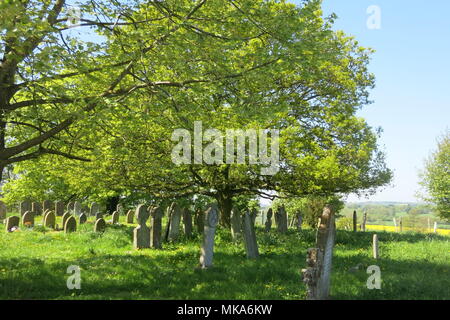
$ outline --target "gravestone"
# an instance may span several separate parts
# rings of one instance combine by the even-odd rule
[[[237,242],[241,239],[242,233],[242,221],[240,213],[237,208],[233,208],[231,212],[231,232],[233,241]]]
[[[90,210],[90,216],[94,216],[98,213],[100,208],[99,207],[98,203],[97,202],[93,202],[91,205]]]
[[[2,220],[6,219],[7,206],[6,205],[3,201],[0,201],[0,220]]]
[[[52,209],[53,205],[53,202],[49,200],[44,200],[42,204],[42,209],[45,213],[46,210],[52,210],[53,208]]]
[[[202,268],[207,268],[212,266],[213,262],[214,242],[215,232],[218,221],[218,211],[217,207],[214,203],[206,212],[205,217],[205,223],[203,237],[203,241],[201,249],[200,264]]]
[[[190,238],[192,235],[192,228],[193,230],[192,221],[192,216],[187,208],[184,208],[182,214],[184,229],[184,233],[187,238]]]
[[[20,203],[20,215],[21,217],[26,213],[24,212],[30,211],[32,210],[31,206],[31,202],[29,200],[25,200]]]
[[[119,220],[119,213],[118,211],[114,211],[112,215],[112,218],[111,223],[114,224],[118,224]]]
[[[269,232],[271,228],[272,224],[272,220],[273,212],[272,208],[269,208],[267,212],[267,217],[265,223],[265,232]]]
[[[15,227],[17,228],[19,227],[20,219],[18,216],[11,216],[6,219],[6,230],[7,232],[11,232],[12,231],[11,229]]]
[[[64,232],[67,233],[75,232],[77,227],[77,225],[76,220],[74,216],[69,216],[66,220],[63,226],[64,226]]]
[[[145,224],[149,217],[149,213],[145,205],[141,204],[136,208],[136,217],[138,225],[133,231],[133,245],[135,249],[150,248],[150,228]]]
[[[434,223],[434,233],[437,233],[438,226],[436,220]]]
[[[169,217],[168,232],[167,240],[170,241],[174,241],[178,239],[180,230],[181,214],[182,214],[181,210],[177,204],[176,203],[172,203]]]
[[[38,202],[32,202],[31,209],[32,212],[36,214],[34,215],[40,215],[38,216],[42,215],[42,207],[40,203]]]
[[[356,232],[357,230],[357,214],[356,210],[354,210],[353,215],[353,231]]]
[[[151,229],[150,246],[153,248],[157,249],[161,249],[162,247],[162,223],[163,211],[159,206],[157,207],[153,207],[150,213],[151,217]]]
[[[377,234],[374,234],[373,237],[373,257],[374,259],[378,259],[379,257],[379,247]]]
[[[119,216],[123,214],[124,214],[124,209],[123,205],[119,203],[118,205],[117,203],[116,210],[119,214]]]
[[[251,259],[255,259],[259,257],[258,245],[257,244],[254,224],[252,220],[251,214],[247,211],[244,215],[243,220],[243,232],[245,247],[247,255],[247,258]]]
[[[199,209],[198,209],[196,214],[195,217],[195,222],[197,229],[197,230],[199,234],[203,234],[204,229],[204,225],[205,219],[204,212]]]
[[[104,232],[106,228],[106,223],[104,219],[102,218],[98,218],[100,219],[96,219],[96,221],[94,225],[94,232]]]
[[[322,214],[316,237],[316,247],[308,249],[307,260],[307,268],[302,270],[303,281],[307,284],[307,299],[312,300],[323,300],[329,298],[331,270],[333,250],[335,239],[335,217],[334,212],[331,207],[326,206]]]
[[[82,211],[82,207],[81,202],[77,201],[75,201],[74,204],[74,215],[77,216],[81,215]]]
[[[133,210],[129,210],[126,216],[126,222],[129,224],[133,224],[134,222],[134,212]]]
[[[80,225],[86,223],[87,221],[87,215],[84,213],[82,213],[79,217],[79,223]]]
[[[367,215],[367,211],[366,210],[363,214],[363,221],[361,225],[361,231],[365,232],[366,230]]]
[[[285,208],[283,207],[285,206],[280,206],[282,207],[279,207],[275,215],[275,221],[277,225],[277,231],[280,233],[286,233],[288,230],[288,220]]]
[[[74,209],[74,203],[75,202],[71,201],[67,204],[67,210],[68,212],[73,213]]]
[[[62,216],[64,213],[65,205],[64,207],[64,202],[60,201],[56,201],[55,204],[55,212],[56,216]]]
[[[65,212],[62,217],[62,223],[63,229],[67,220],[71,215],[69,212]]]
[[[56,217],[54,212],[50,210],[51,211],[47,211],[47,212],[44,216],[44,222],[43,220],[44,227],[52,228],[54,229],[56,225]]]
[[[97,212],[95,215],[95,221],[99,220],[97,219],[102,219],[103,217],[103,213]]]
[[[28,211],[23,215],[22,220],[22,225],[26,226],[27,227],[33,227],[34,225],[34,216],[35,216],[34,212]]]

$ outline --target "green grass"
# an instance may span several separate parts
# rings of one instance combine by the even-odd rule
[[[92,233],[93,225],[91,220],[74,233],[33,231],[24,229],[18,232],[6,233],[0,223],[0,299],[304,299],[306,289],[300,278],[300,270],[305,267],[306,249],[313,246],[315,236],[312,230],[297,231],[291,230],[285,235],[276,234],[274,230],[268,234],[258,227],[257,234],[261,257],[257,260],[246,260],[243,244],[233,244],[228,230],[218,229],[216,236],[214,267],[207,270],[198,269],[201,238],[197,235],[174,244],[164,243],[164,250],[143,249],[138,251],[132,249],[132,231],[135,226],[125,224],[109,227],[104,234]],[[405,233],[401,234],[378,232],[381,259],[375,261],[371,256],[371,246],[372,232],[360,233],[338,231],[333,266],[331,299],[450,299],[450,238],[436,235]],[[374,263],[381,268],[382,290],[369,290],[366,286],[367,277],[366,268]],[[66,288],[67,269],[71,264],[81,267],[81,290],[70,290]],[[355,273],[348,271],[359,263],[364,267]]]

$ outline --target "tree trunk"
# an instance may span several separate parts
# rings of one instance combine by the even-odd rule
[[[230,228],[231,226],[231,212],[233,205],[232,193],[223,192],[219,192],[216,197],[218,204],[220,215],[220,224],[225,227]]]

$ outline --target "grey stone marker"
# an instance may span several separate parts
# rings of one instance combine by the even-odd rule
[[[52,228],[54,229],[56,225],[55,226],[56,221],[56,217],[54,212],[52,211],[48,211],[44,216],[44,227]]]
[[[35,213],[35,215],[40,215],[38,216],[42,215],[42,211],[43,212],[41,204],[38,202],[32,202],[31,209],[31,211]]]
[[[90,207],[90,216],[95,216],[99,211],[99,206],[97,202],[93,202]]]
[[[278,208],[278,209],[275,216],[275,221],[277,225],[277,231],[280,233],[286,233],[288,230],[288,220],[285,208],[283,207],[285,206],[282,206]]]
[[[24,212],[30,211],[32,210],[31,206],[31,202],[29,200],[25,200],[20,203],[20,215],[21,217],[26,213]]]
[[[53,205],[53,202],[49,200],[44,200],[42,204],[42,210],[44,211],[48,210],[52,210],[53,208],[52,209]]]
[[[244,214],[243,221],[243,232],[245,247],[247,255],[247,258],[251,259],[255,259],[259,257],[258,245],[257,244],[255,231],[254,227],[254,223],[252,221],[251,213],[247,212]]]
[[[184,227],[184,233],[187,238],[190,238],[192,235],[193,226],[192,223],[192,216],[188,209],[186,208],[184,208],[182,212],[183,223]]]
[[[240,240],[242,236],[242,221],[240,213],[237,208],[233,208],[231,212],[231,232],[233,241],[236,242]]]
[[[135,249],[150,248],[150,228],[145,224],[149,217],[149,213],[145,205],[141,204],[136,208],[136,217],[138,225],[133,231],[134,238],[133,239],[133,245]]]
[[[213,260],[214,242],[215,232],[218,221],[218,210],[216,205],[214,204],[206,211],[205,218],[205,223],[203,237],[203,241],[201,249],[200,264],[202,268],[207,268],[213,266]]]
[[[357,230],[357,214],[356,210],[354,210],[353,215],[353,231],[356,232]]]
[[[81,215],[82,211],[82,207],[81,202],[77,201],[75,201],[74,204],[74,215],[78,216]]]
[[[27,227],[33,227],[34,225],[34,216],[35,216],[34,212],[28,211],[23,215],[22,220],[22,225],[26,226]]]
[[[162,247],[162,223],[163,211],[159,206],[157,207],[153,207],[150,213],[151,217],[151,227],[150,246],[153,248],[157,249],[161,249]]]
[[[69,212],[65,212],[62,217],[62,225],[63,229],[67,220],[71,215]]]
[[[134,222],[134,212],[133,210],[129,210],[126,216],[126,222],[129,224],[133,224]]]
[[[169,217],[170,221],[168,225],[168,233],[167,240],[170,241],[175,241],[178,239],[180,230],[181,214],[182,214],[181,210],[177,204],[173,203],[171,206],[170,215]]]
[[[6,205],[3,201],[0,201],[0,220],[2,220],[6,219],[7,206]]]
[[[87,221],[87,215],[84,213],[82,213],[79,217],[79,223],[80,225],[86,223]]]
[[[75,202],[71,201],[67,204],[67,211],[70,211],[68,212],[73,213],[74,209],[74,203]]]
[[[119,203],[118,205],[117,203],[116,210],[119,214],[120,215],[124,214],[124,210],[123,205]]]
[[[94,232],[104,232],[106,228],[106,223],[104,219],[103,218],[99,218],[98,220],[97,218],[94,227]]]
[[[197,230],[199,234],[203,234],[204,228],[205,216],[203,211],[199,210],[197,210],[197,212],[195,216],[195,222],[197,229]]]
[[[378,259],[379,257],[379,246],[377,234],[374,234],[373,237],[373,257],[374,259]]]
[[[272,220],[273,212],[272,208],[269,208],[267,212],[267,217],[265,223],[265,232],[269,232],[271,228],[272,224]]]
[[[361,225],[361,231],[365,232],[366,230],[367,215],[367,211],[364,211],[363,216],[363,221]]]
[[[63,215],[65,211],[63,210],[65,209],[64,202],[60,201],[56,201],[55,204],[55,212],[56,216],[61,216]]]
[[[64,226],[64,232],[67,233],[75,232],[77,227],[77,225],[76,220],[74,216],[69,216],[65,222],[63,226]]]
[[[120,215],[118,211],[114,211],[112,215],[112,224],[118,224],[119,222],[119,217]]]
[[[11,216],[6,219],[6,231],[9,232],[10,232],[13,227],[19,227],[20,219],[18,216]]]

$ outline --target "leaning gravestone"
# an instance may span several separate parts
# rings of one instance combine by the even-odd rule
[[[2,220],[6,219],[6,215],[7,209],[6,204],[4,202],[0,201],[0,220]]]
[[[56,225],[55,226],[56,221],[56,217],[54,212],[52,211],[48,211],[44,216],[44,227],[52,228],[54,229]]]
[[[134,222],[134,214],[133,210],[129,210],[127,213],[126,218],[126,222],[129,224],[133,224]]]
[[[90,210],[90,216],[94,216],[98,213],[100,208],[99,207],[98,203],[97,202],[93,202],[91,205]]]
[[[66,233],[75,232],[76,230],[77,225],[76,220],[74,216],[69,216],[65,222],[63,226],[64,226],[64,232]]]
[[[106,222],[103,218],[99,218],[98,220],[97,218],[94,227],[94,232],[104,232],[106,228]]]
[[[215,232],[218,221],[218,210],[216,205],[214,204],[206,211],[205,224],[204,228],[203,241],[201,249],[200,264],[202,268],[207,268],[212,266],[213,262],[214,242]]]
[[[31,206],[31,202],[29,200],[25,200],[20,203],[20,213],[21,217],[26,213],[24,212],[30,211],[32,210]]]
[[[335,240],[335,222],[334,213],[331,207],[326,206],[321,216],[316,238],[316,248],[308,248],[307,263],[308,268],[302,270],[303,280],[307,285],[307,299],[312,300],[321,300],[328,299],[329,295],[331,270],[333,249]]]
[[[275,215],[275,219],[277,226],[277,231],[280,233],[286,233],[288,229],[288,220],[286,212],[284,206],[280,206],[282,207],[279,207]]]
[[[22,220],[22,224],[27,227],[33,227],[34,225],[34,216],[35,216],[34,212],[28,211],[23,215]]]
[[[186,208],[184,209],[183,210],[182,214],[184,229],[184,233],[187,238],[190,238],[192,234],[192,228],[193,230],[192,221],[192,217],[188,209]]]
[[[265,223],[265,232],[269,232],[271,228],[272,224],[272,220],[273,212],[272,208],[269,208],[267,212],[267,217]]]
[[[74,215],[76,216],[80,216],[82,212],[82,206],[81,202],[77,201],[75,201],[74,204]]]
[[[82,213],[79,217],[79,223],[80,225],[86,223],[87,221],[87,215],[84,213]]]
[[[150,228],[145,224],[149,217],[149,213],[145,205],[141,204],[136,208],[136,217],[138,225],[133,231],[133,246],[135,249],[150,248]]]
[[[237,208],[233,208],[231,212],[231,232],[233,241],[236,242],[240,240],[242,235],[242,221],[240,213]]]
[[[35,213],[35,215],[40,215],[38,216],[42,215],[42,207],[40,203],[38,202],[32,202],[31,209],[31,211]]]
[[[197,230],[199,234],[203,234],[204,229],[204,225],[205,219],[204,212],[198,209],[196,214],[195,217],[195,222],[197,229]]]
[[[61,201],[55,201],[55,212],[56,216],[62,216],[64,213],[64,208],[65,210],[64,206],[65,207],[63,202]]]
[[[257,244],[255,231],[254,226],[251,215],[248,211],[244,214],[243,221],[243,232],[245,247],[247,255],[247,258],[251,259],[255,259],[259,257],[259,253]]]
[[[69,212],[65,212],[63,216],[62,217],[62,223],[63,229],[67,220],[71,215]]]
[[[167,240],[170,241],[174,241],[178,239],[180,230],[181,214],[182,214],[181,210],[177,204],[173,203],[171,206],[170,214],[169,217],[170,221],[168,225],[168,233]]]
[[[11,228],[17,227],[17,228],[19,227],[20,219],[18,216],[11,216],[6,219],[6,231],[9,232],[13,229]]]
[[[42,204],[42,209],[45,213],[46,210],[52,210],[53,208],[52,209],[53,205],[53,202],[49,200],[44,200]]]
[[[153,248],[157,249],[161,249],[162,247],[162,224],[163,210],[159,207],[153,207],[150,213],[151,217],[151,229],[150,246]]]
[[[112,215],[112,218],[111,223],[114,224],[118,224],[119,220],[119,213],[118,211],[114,211]]]

